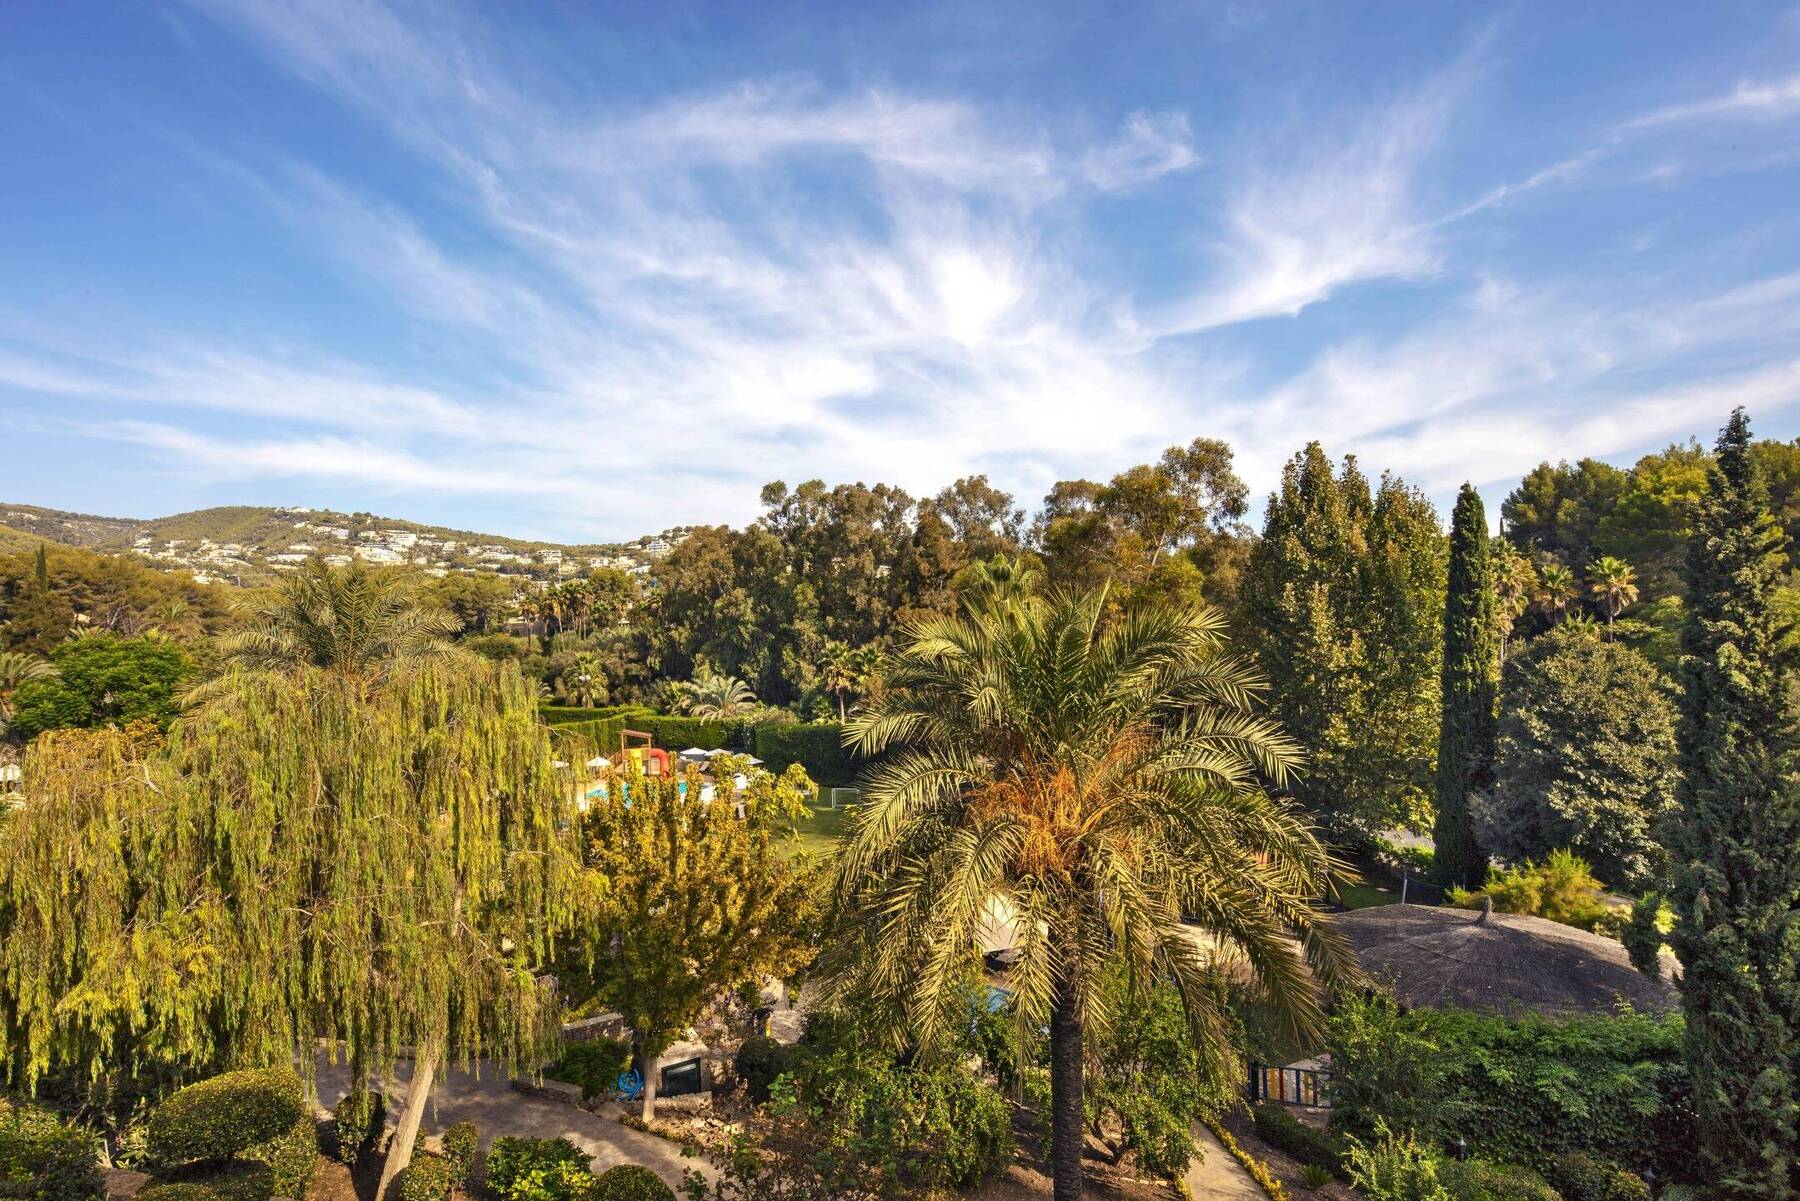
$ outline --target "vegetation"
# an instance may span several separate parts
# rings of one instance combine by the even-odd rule
[[[1404,1010],[1380,995],[1345,999],[1331,1019],[1328,1039],[1333,1071],[1332,1129],[1368,1140],[1382,1128],[1413,1132],[1426,1141],[1450,1147],[1461,1141],[1478,1157],[1545,1170],[1559,1153],[1578,1149],[1639,1170],[1652,1167],[1666,1180],[1692,1170],[1694,1146],[1689,1075],[1683,1056],[1683,1024],[1679,1015],[1656,1017],[1632,1013],[1561,1020],[1533,1017],[1496,1017],[1455,1010]]]
[[[354,1087],[339,1100],[333,1111],[333,1130],[337,1156],[346,1164],[354,1166],[375,1149],[385,1126],[386,1104],[384,1094],[362,1087]]]
[[[1384,477],[1375,491],[1350,457],[1338,475],[1316,442],[1286,464],[1280,490],[1269,502],[1262,539],[1253,547],[1239,589],[1237,624],[1268,686],[1269,713],[1307,754],[1308,770],[1290,785],[1306,806],[1337,830],[1370,833],[1396,825],[1423,827],[1429,822],[1439,727],[1445,598],[1446,546],[1430,502],[1395,478]]]
[[[618,1087],[618,1079],[631,1065],[632,1047],[627,1041],[603,1037],[568,1043],[558,1061],[544,1070],[548,1077],[580,1086],[583,1100],[611,1094]]]
[[[1672,904],[1677,918],[1671,940],[1684,968],[1683,996],[1703,1175],[1726,1201],[1790,1196],[1800,1188],[1800,1152],[1793,1137],[1800,1115],[1800,976],[1794,969],[1794,947],[1800,943],[1800,793],[1796,793],[1790,701],[1791,663],[1772,600],[1784,562],[1782,531],[1768,511],[1767,490],[1750,455],[1748,420],[1739,409],[1720,436],[1706,494],[1695,511],[1684,575],[1690,606],[1682,634],[1683,674]]]
[[[1626,920],[1626,912],[1607,900],[1604,888],[1586,862],[1569,850],[1556,850],[1540,863],[1527,860],[1515,867],[1493,872],[1480,890],[1451,889],[1446,897],[1450,904],[1466,908],[1478,907],[1485,898],[1500,912],[1535,916],[1598,933],[1617,934]]]
[[[440,1140],[443,1157],[449,1168],[451,1183],[458,1187],[466,1187],[471,1179],[479,1143],[479,1130],[473,1122],[464,1120],[451,1124],[444,1132]]]
[[[684,794],[675,782],[618,773],[608,779],[606,794],[593,799],[581,825],[584,864],[597,885],[605,882],[604,899],[562,975],[566,985],[602,1000],[622,1015],[631,1030],[635,1057],[644,1079],[642,1113],[646,1122],[655,1116],[658,1056],[719,996],[742,984],[791,971],[811,956],[807,930],[811,888],[803,866],[783,851],[781,840],[803,807],[791,780],[762,775],[739,797],[745,812],[740,819],[726,788],[710,805],[689,802],[703,787],[697,773],[689,773]]]
[[[626,1164],[612,1167],[598,1177],[593,1193],[594,1201],[674,1201],[674,1193],[655,1172],[643,1166]]]
[[[588,1167],[589,1156],[566,1138],[525,1138],[502,1136],[494,1140],[486,1161],[486,1182],[488,1190],[504,1201],[590,1201],[596,1181]]]
[[[0,1197],[14,1197],[36,1201],[100,1201],[106,1194],[103,1178],[99,1169],[92,1135],[64,1122],[52,1113],[35,1107],[16,1106],[0,1100]]]
[[[17,736],[27,740],[48,729],[125,725],[133,721],[148,721],[165,728],[177,712],[175,697],[194,666],[179,645],[160,637],[128,638],[102,632],[61,643],[50,652],[49,670],[19,683],[12,699],[12,725]]]
[[[1665,859],[1660,828],[1674,806],[1676,712],[1671,684],[1637,651],[1578,627],[1567,627],[1542,636],[1507,664],[1493,788],[1477,805],[1478,825],[1484,843],[1507,861],[1540,860],[1559,848],[1572,849],[1594,865],[1601,878],[1628,887],[1643,887],[1658,879]]]
[[[1284,782],[1297,756],[1293,745],[1248,705],[1260,683],[1224,652],[1221,619],[1211,610],[1147,606],[1106,623],[1104,591],[973,602],[963,616],[922,622],[894,658],[886,696],[849,727],[860,753],[889,756],[874,772],[834,871],[835,936],[825,949],[825,977],[838,993],[859,986],[931,1048],[960,1009],[956,983],[972,966],[975,930],[998,896],[1016,938],[1015,1013],[1022,1040],[1047,1025],[1050,1029],[1053,1154],[1058,1201],[1081,1195],[1085,1040],[1101,1041],[1117,1016],[1103,982],[1119,970],[1140,990],[1160,975],[1177,982],[1207,1078],[1229,1073],[1224,1022],[1186,919],[1237,939],[1273,1000],[1298,1028],[1317,1026],[1323,1011],[1308,966],[1328,985],[1352,978],[1346,950],[1311,904],[1324,891],[1331,862],[1304,823],[1261,790],[1261,781]],[[1253,888],[1225,888],[1224,865]],[[1300,934],[1305,964],[1290,950],[1289,930]]]
[[[427,1153],[416,1153],[408,1165],[394,1176],[390,1193],[399,1201],[446,1201],[453,1183],[451,1166],[444,1157]]]
[[[1495,712],[1499,664],[1498,629],[1494,611],[1496,596],[1485,513],[1479,494],[1465,482],[1453,512],[1443,633],[1442,714],[1436,762],[1434,865],[1440,882],[1466,886],[1485,877],[1488,859],[1478,843],[1472,809],[1472,796],[1491,787],[1495,748]]]

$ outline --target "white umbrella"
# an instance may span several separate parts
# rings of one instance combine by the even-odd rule
[[[762,765],[764,761],[754,756],[746,756],[746,762],[751,765],[754,766]]]
[[[598,755],[588,761],[586,766],[593,769],[601,769],[610,767],[611,761],[607,757]]]
[[[683,758],[700,759],[704,759],[708,757],[707,749],[695,747],[691,747],[679,752],[679,757]]]

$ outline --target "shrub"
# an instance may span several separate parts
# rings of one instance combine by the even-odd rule
[[[1452,888],[1446,896],[1450,904],[1464,908],[1479,908],[1483,895],[1492,899],[1494,908],[1502,912],[1535,916],[1608,936],[1617,936],[1628,917],[1623,909],[1608,902],[1603,885],[1594,877],[1588,863],[1567,849],[1554,851],[1541,863],[1529,862],[1491,875],[1483,888],[1475,893]]]
[[[754,1103],[762,1104],[768,1102],[770,1085],[789,1068],[792,1056],[789,1047],[765,1036],[758,1036],[745,1040],[734,1059],[734,1070],[745,1085],[749,1097]]]
[[[240,1159],[267,1164],[272,1174],[275,1194],[286,1198],[305,1198],[315,1171],[318,1154],[317,1125],[311,1114],[306,1112],[285,1134],[241,1152]]]
[[[1558,1020],[1532,1016],[1507,1018],[1456,1010],[1402,1010],[1389,997],[1343,997],[1327,1028],[1332,1064],[1333,1129],[1368,1136],[1378,1120],[1449,1146],[1462,1138],[1476,1157],[1546,1171],[1561,1152],[1583,1151],[1637,1168],[1653,1166],[1666,1179],[1685,1175],[1695,1158],[1691,1092],[1683,1051],[1683,1023],[1679,1013],[1657,1016],[1629,1013]]]
[[[1315,1166],[1332,1173],[1341,1173],[1345,1146],[1340,1137],[1301,1122],[1277,1102],[1264,1102],[1256,1107],[1253,1114],[1256,1131],[1263,1140],[1283,1151],[1302,1164]]]
[[[567,1044],[560,1060],[546,1070],[546,1075],[554,1079],[581,1086],[583,1100],[611,1093],[616,1087],[618,1077],[631,1062],[630,1044],[622,1040],[607,1038],[596,1038]]]
[[[459,1186],[466,1186],[472,1174],[479,1141],[479,1131],[475,1124],[469,1121],[459,1121],[446,1129],[441,1139],[442,1153],[449,1165],[452,1183]]]
[[[506,1201],[580,1201],[591,1196],[595,1179],[588,1168],[589,1156],[567,1139],[502,1137],[496,1139],[489,1152],[486,1167],[486,1180],[489,1190]]]
[[[654,1171],[639,1165],[618,1165],[599,1175],[594,1194],[594,1201],[674,1201],[674,1193]]]
[[[823,785],[849,785],[854,783],[859,765],[842,743],[843,727],[834,721],[791,725],[758,725],[754,731],[754,753],[765,762],[765,767],[778,775],[793,763],[801,763],[813,780]]]
[[[1571,1152],[1556,1156],[1548,1174],[1565,1201],[1648,1201],[1650,1193],[1644,1181],[1623,1167],[1582,1152]]]
[[[339,1101],[333,1112],[333,1124],[338,1159],[353,1167],[374,1148],[385,1125],[385,1096],[379,1092],[359,1087],[351,1090]]]
[[[1302,1180],[1308,1188],[1316,1190],[1322,1188],[1334,1179],[1333,1172],[1316,1164],[1308,1163],[1302,1165]]]
[[[391,1196],[397,1201],[445,1201],[451,1189],[453,1168],[445,1157],[428,1153],[420,1153],[393,1179]]]
[[[1457,1161],[1451,1160],[1440,1164],[1439,1177],[1454,1201],[1563,1201],[1561,1195],[1538,1174],[1530,1169],[1514,1165],[1502,1165],[1479,1160]]]
[[[144,1201],[267,1201],[275,1195],[274,1177],[267,1164],[247,1160],[182,1169],[152,1180],[136,1195]]]
[[[0,1101],[0,1197],[18,1197],[38,1201],[98,1201],[106,1195],[92,1137],[38,1108],[12,1107]]]
[[[1442,1160],[1436,1150],[1409,1131],[1399,1135],[1389,1132],[1384,1124],[1378,1124],[1373,1143],[1365,1143],[1353,1137],[1348,1140],[1345,1160],[1350,1180],[1373,1201],[1454,1201],[1438,1176]]]
[[[306,1115],[303,1083],[290,1068],[268,1068],[226,1073],[183,1088],[161,1103],[152,1115],[147,1139],[151,1155],[164,1165],[225,1160],[251,1148],[288,1136]]]

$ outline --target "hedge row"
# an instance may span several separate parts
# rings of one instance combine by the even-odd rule
[[[763,725],[754,729],[754,750],[770,771],[779,774],[793,763],[800,763],[816,783],[827,786],[847,786],[855,783],[859,765],[842,743],[842,726],[831,721],[809,724]]]
[[[34,1201],[100,1201],[106,1194],[99,1166],[93,1137],[41,1109],[12,1106],[0,1099],[0,1197],[30,1198]]]

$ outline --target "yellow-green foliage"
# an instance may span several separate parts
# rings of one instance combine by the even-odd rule
[[[180,1089],[157,1107],[149,1123],[148,1148],[155,1161],[167,1166],[199,1161],[225,1160],[288,1134],[304,1119],[310,1125],[304,1102],[304,1086],[296,1074],[285,1067],[225,1073]]]
[[[1616,934],[1627,918],[1626,910],[1607,902],[1604,889],[1583,859],[1566,849],[1554,851],[1541,863],[1527,862],[1519,866],[1491,874],[1480,892],[1452,889],[1447,896],[1452,905],[1467,908],[1479,907],[1483,896],[1490,897],[1496,910],[1539,917],[1598,933]]]
[[[124,739],[102,733],[32,748],[24,762],[25,806],[13,816],[0,856],[0,1054],[8,1080],[26,1088],[53,1066],[96,1072],[125,1062],[171,1064],[287,1062],[319,1036],[343,1041],[358,1072],[391,1068],[401,1047],[434,1046],[463,1061],[478,1053],[512,1063],[537,1060],[556,1016],[537,980],[556,933],[571,923],[578,900],[571,786],[555,767],[534,694],[514,667],[451,656],[369,676],[310,668],[231,676],[202,708],[175,725],[165,752],[138,759]]]
[[[452,1182],[452,1167],[444,1157],[421,1152],[393,1181],[393,1195],[397,1201],[443,1201],[448,1196]]]
[[[594,1193],[594,1201],[674,1201],[674,1193],[662,1179],[649,1168],[633,1164],[613,1166],[599,1176]]]

